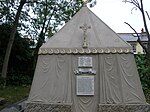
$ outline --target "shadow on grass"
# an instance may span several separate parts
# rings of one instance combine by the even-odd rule
[[[7,106],[8,106],[21,100],[27,97],[28,97],[30,89],[30,85],[24,85],[22,86],[6,86],[6,88],[0,87],[0,97],[5,98],[6,101],[5,104],[0,105],[0,110]]]

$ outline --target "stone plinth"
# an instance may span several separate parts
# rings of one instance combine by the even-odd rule
[[[123,105],[111,104],[99,104],[99,112],[150,112],[150,105],[148,104],[142,105],[144,104],[127,104]]]
[[[60,104],[62,103],[54,104],[46,104],[32,103],[27,103],[26,108],[24,112],[72,112],[72,104]]]

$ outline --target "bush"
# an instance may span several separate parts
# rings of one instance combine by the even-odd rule
[[[31,76],[24,74],[14,73],[12,73],[8,75],[7,81],[7,85],[12,85],[16,86],[23,85],[27,85],[31,84],[32,80]]]
[[[145,93],[150,90],[150,68],[147,63],[147,59],[146,59],[145,55],[141,54],[139,54],[135,56],[136,61],[137,65],[137,68],[139,73],[142,86]]]

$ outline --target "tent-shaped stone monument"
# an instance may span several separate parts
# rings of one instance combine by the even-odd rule
[[[25,112],[104,112],[110,111],[113,112],[126,112],[130,110],[135,111],[142,112],[149,109],[144,96],[141,85],[135,62],[132,47],[128,43],[123,40],[111,29],[91,11],[85,6],[64,26],[61,30],[48,40],[48,42],[42,45],[39,51],[39,55],[37,63],[34,77],[29,97],[27,101],[27,108]]]

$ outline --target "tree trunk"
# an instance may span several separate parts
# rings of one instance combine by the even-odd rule
[[[150,40],[150,36],[149,32],[146,21],[145,13],[143,5],[143,0],[139,0],[141,1],[141,11],[144,25],[146,32],[148,40],[149,42]]]
[[[8,64],[11,51],[15,36],[18,24],[19,19],[21,12],[22,9],[26,1],[27,0],[21,0],[20,3],[20,5],[19,6],[16,14],[14,23],[12,29],[9,40],[6,51],[4,60],[2,70],[2,77],[1,75],[2,79],[4,79],[4,88],[6,86],[6,82],[7,74]]]
[[[149,66],[150,64],[150,41],[149,39],[147,46],[147,52],[146,56],[148,63]]]
[[[142,15],[143,22],[146,33],[148,40],[147,49],[140,40],[139,36],[138,36],[138,32],[137,34],[136,31],[131,27],[132,26],[127,23],[135,32],[136,33],[139,39],[138,40],[138,41],[142,47],[146,52],[146,56],[149,66],[150,64],[150,35],[146,20],[144,8],[143,4],[143,0],[137,1],[139,0],[126,0],[123,2],[127,2],[132,4],[139,9]],[[148,12],[146,11],[148,18],[150,18]]]
[[[150,64],[150,36],[149,32],[146,21],[145,13],[143,5],[143,0],[140,0],[141,6],[141,11],[144,25],[146,32],[146,34],[148,39],[147,50],[146,48],[147,51],[146,56],[149,66]]]

